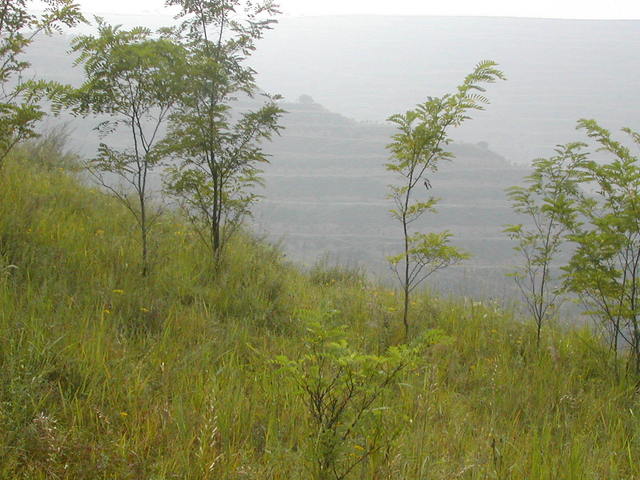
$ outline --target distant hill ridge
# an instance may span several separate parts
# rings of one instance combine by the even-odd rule
[[[476,43],[497,46],[499,37],[524,50],[522,55],[506,55],[507,45],[502,46],[503,60],[497,56],[510,80],[490,88],[488,95],[493,102],[458,131],[452,132],[457,141],[449,146],[455,157],[431,177],[431,194],[441,199],[437,214],[426,216],[419,228],[424,231],[452,230],[456,243],[469,251],[474,258],[436,280],[442,288],[484,288],[483,294],[498,295],[513,286],[503,275],[515,261],[509,241],[502,232],[504,224],[520,221],[509,209],[504,193],[505,188],[521,183],[526,170],[512,165],[518,154],[508,155],[524,145],[531,154],[550,155],[555,144],[580,138],[572,126],[583,110],[603,104],[619,107],[615,92],[626,89],[622,76],[618,90],[605,88],[615,72],[612,57],[600,58],[636,22],[627,23],[593,49],[592,60],[603,61],[595,73],[601,84],[590,103],[580,102],[592,81],[593,68],[584,71],[585,81],[567,85],[566,71],[582,72],[587,46],[577,41],[591,28],[602,29],[614,23],[551,22],[513,20],[521,31],[505,19],[353,19],[353,28],[348,30],[342,19],[285,19],[264,41],[254,58],[262,89],[286,94],[283,134],[266,147],[272,162],[265,169],[264,199],[255,210],[254,228],[283,243],[291,257],[310,263],[327,254],[341,261],[358,263],[382,276],[389,274],[384,257],[397,251],[399,233],[388,214],[387,186],[393,179],[383,166],[389,160],[386,148],[394,129],[383,120],[391,113],[410,108],[430,95],[454,89],[476,60],[490,55],[481,55]],[[79,83],[81,71],[72,69],[65,38],[54,37],[34,50],[34,68],[41,74],[51,71],[58,80]],[[94,121],[74,122],[75,138],[83,141],[79,148],[89,157],[95,150]],[[415,59],[396,55],[399,48],[418,48],[393,28],[406,25],[406,33],[432,38]],[[637,98],[630,95],[611,121],[614,127],[623,125]],[[532,26],[555,37],[558,47],[552,51],[545,50],[551,40],[534,32]],[[379,112],[367,121],[358,120],[357,107]],[[447,56],[438,56],[434,44],[453,46]],[[619,66],[619,71],[634,70],[637,60]],[[574,113],[562,120],[557,112],[565,107]],[[373,46],[377,48],[377,60],[364,56]],[[337,42],[346,36],[352,39],[339,50]],[[383,33],[369,39],[373,26]],[[481,272],[486,282],[476,282],[478,268]],[[572,57],[562,58],[571,44]],[[573,95],[558,96],[558,92],[571,90]],[[524,36],[538,42],[522,44]],[[297,91],[293,96],[293,82],[298,78]],[[252,106],[245,99],[238,108]],[[419,60],[428,55],[429,66]],[[465,25],[468,30],[453,38]],[[346,54],[360,52],[357,58]],[[600,117],[607,124],[606,112]]]
[[[489,94],[492,104],[456,134],[456,138],[467,143],[489,142],[493,149],[513,162],[526,163],[535,158],[549,155],[556,144],[572,141],[578,137],[574,130],[577,118],[596,118],[612,129],[636,124],[640,101],[636,91],[640,76],[640,20],[561,20],[482,17],[419,17],[349,16],[284,18],[260,43],[250,63],[258,71],[258,82],[265,91],[283,94],[289,101],[307,93],[328,109],[358,120],[383,121],[390,115],[410,108],[430,95],[439,95],[455,88],[478,61],[488,58],[499,62],[509,80],[491,88]],[[64,37],[51,37],[35,46],[32,59],[36,70],[50,78],[65,80],[75,75]],[[129,25],[144,22],[154,27],[171,18],[152,16],[117,16],[106,20]]]

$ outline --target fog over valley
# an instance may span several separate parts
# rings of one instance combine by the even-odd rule
[[[509,80],[491,87],[491,107],[453,133],[453,137],[470,142],[487,141],[494,151],[517,163],[528,163],[532,158],[549,155],[555,145],[575,139],[575,121],[580,118],[598,118],[604,125],[628,125],[636,121],[639,102],[635,89],[640,81],[640,58],[632,53],[640,49],[640,21],[606,21],[461,17],[350,17],[284,19],[262,42],[252,59],[262,88],[293,98],[307,93],[330,110],[358,120],[383,121],[391,114],[409,109],[429,96],[438,96],[454,88],[479,59],[491,59],[499,63]]]
[[[264,144],[272,162],[264,168],[264,198],[253,211],[252,228],[274,241],[281,242],[291,258],[310,265],[320,258],[359,266],[382,278],[391,278],[384,256],[394,254],[400,234],[387,213],[391,207],[387,187],[394,177],[383,168],[390,155],[385,147],[395,131],[385,118],[454,89],[479,59],[496,60],[508,79],[492,86],[488,95],[492,104],[450,134],[457,141],[450,147],[457,157],[429,177],[433,189],[427,193],[442,199],[437,213],[424,216],[419,226],[422,230],[452,230],[454,242],[474,255],[470,260],[433,278],[435,288],[498,297],[513,295],[513,282],[503,276],[517,260],[511,252],[512,244],[502,231],[505,224],[519,221],[507,204],[504,189],[521,183],[531,159],[552,155],[555,145],[583,138],[574,130],[578,118],[595,118],[612,129],[636,123],[640,100],[635,91],[640,79],[640,57],[629,52],[640,51],[640,22],[462,17],[409,17],[353,16],[285,18],[260,41],[250,63],[258,73],[257,82],[263,91],[284,95],[283,132],[272,143]],[[34,71],[42,77],[79,84],[81,71],[72,68],[73,58],[67,54],[68,37],[42,38],[30,51]],[[86,157],[94,154],[97,140],[90,130],[92,123],[73,121],[73,143]],[[252,105],[245,100],[237,107],[241,109]],[[477,277],[491,281],[476,282]]]

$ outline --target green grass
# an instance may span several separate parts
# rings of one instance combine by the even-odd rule
[[[279,250],[243,234],[230,245],[219,271],[212,268],[194,233],[178,217],[167,214],[154,231],[153,272],[148,280],[141,279],[135,230],[127,211],[103,193],[83,187],[73,175],[52,162],[34,161],[33,152],[16,154],[0,177],[0,479],[308,479],[310,423],[306,406],[294,382],[273,361],[280,354],[294,359],[305,353],[306,319],[323,314],[348,327],[349,342],[361,352],[379,354],[402,340],[399,301],[394,292],[369,283],[357,271],[320,265],[308,273],[285,261]],[[440,328],[452,341],[431,345],[384,397],[384,414],[395,435],[385,453],[368,458],[349,478],[366,479],[640,479],[640,406],[632,380],[614,380],[606,351],[588,330],[545,329],[542,350],[536,351],[534,328],[492,305],[443,300],[425,294],[416,296],[411,316],[416,336],[429,329]]]

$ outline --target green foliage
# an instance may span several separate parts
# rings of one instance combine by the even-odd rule
[[[463,260],[468,255],[448,245],[449,233],[425,235],[411,234],[409,227],[425,213],[434,210],[437,200],[432,197],[425,201],[415,200],[415,189],[424,185],[427,191],[432,187],[428,175],[436,172],[440,162],[453,157],[445,148],[452,141],[448,136],[448,128],[460,126],[468,118],[471,111],[482,110],[489,100],[481,94],[486,91],[482,84],[492,83],[505,77],[493,61],[482,61],[465,79],[454,94],[447,94],[439,98],[429,97],[425,103],[406,113],[393,115],[388,119],[398,130],[388,147],[393,158],[385,167],[399,178],[400,185],[390,185],[390,197],[396,206],[390,213],[402,225],[404,248],[400,255],[390,257],[389,260],[404,292],[403,322],[406,336],[409,332],[408,312],[409,306],[409,294],[434,272]]]
[[[524,298],[537,327],[537,343],[539,344],[542,327],[557,310],[560,292],[553,269],[553,262],[558,260],[566,241],[566,235],[576,226],[577,216],[573,200],[579,191],[579,183],[576,176],[577,170],[587,158],[582,149],[585,145],[579,142],[556,148],[557,155],[548,159],[538,159],[533,162],[533,172],[524,179],[529,184],[525,187],[511,187],[507,193],[515,212],[527,217],[527,225],[519,224],[507,226],[505,230],[509,237],[517,242],[515,249],[523,258],[523,265],[512,274]]]
[[[305,344],[305,354],[295,361],[281,355],[277,361],[285,368],[286,374],[293,377],[304,400],[311,426],[310,437],[307,448],[312,479],[323,480],[353,478],[352,474],[358,466],[380,451],[390,454],[394,437],[398,435],[386,420],[393,412],[384,404],[403,371],[414,362],[417,350],[404,347],[393,347],[384,355],[361,354],[351,348],[346,338],[346,326],[331,326],[334,319],[321,317],[308,322]]]
[[[49,171],[56,169],[62,169],[68,171],[79,171],[81,167],[79,155],[73,150],[69,149],[69,142],[71,134],[71,130],[67,124],[62,124],[45,130],[38,138],[22,143],[20,147],[22,154],[29,159],[29,162]]]
[[[154,478],[233,479],[309,479],[309,449],[319,434],[295,377],[274,366],[274,359],[283,355],[313,372],[309,346],[315,342],[305,320],[321,322],[317,335],[334,330],[338,323],[347,325],[317,349],[327,360],[327,376],[342,365],[359,373],[382,361],[385,369],[397,362],[386,346],[402,338],[401,326],[387,323],[389,312],[400,305],[393,290],[348,279],[321,285],[283,260],[281,252],[239,233],[229,244],[219,275],[212,278],[203,259],[207,252],[188,223],[166,212],[157,224],[158,253],[165,259],[141,288],[135,240],[130,235],[130,213],[109,195],[85,187],[68,172],[33,164],[22,148],[15,150],[6,165],[0,203],[0,333],[0,478],[96,480]],[[415,292],[415,329],[420,351],[364,414],[365,419],[351,436],[352,451],[342,450],[338,459],[354,461],[369,445],[362,436],[378,432],[378,445],[386,445],[354,468],[350,477],[370,479],[526,478],[579,480],[589,478],[624,480],[640,477],[637,455],[640,430],[635,379],[614,379],[606,366],[613,356],[590,330],[563,330],[549,323],[537,350],[531,326],[494,304],[463,300],[447,301]],[[374,381],[361,392],[377,388],[384,372],[371,371]]]
[[[640,169],[637,158],[627,146],[613,138],[610,132],[602,127],[594,120],[583,120],[577,123],[598,146],[600,150],[614,157],[611,161],[603,163],[589,158],[583,143],[574,143],[559,147],[555,157],[536,161],[534,173],[528,179],[529,187],[513,187],[509,193],[516,211],[529,216],[533,226],[512,225],[505,231],[519,242],[517,248],[523,255],[525,263],[516,278],[536,321],[539,340],[541,327],[555,303],[558,292],[552,285],[552,263],[565,243],[570,243],[572,256],[563,268],[563,289],[579,297],[590,314],[597,319],[606,334],[609,345],[614,354],[611,361],[617,375],[619,346],[627,346],[628,370],[636,375],[640,372],[640,328],[638,302],[639,290],[640,237],[638,193],[640,186]],[[628,128],[623,128],[633,144],[640,145],[640,134]]]
[[[311,281],[319,285],[332,285],[336,284],[355,285],[360,284],[364,286],[367,284],[366,272],[361,268],[354,266],[348,266],[342,265],[335,261],[332,262],[329,256],[323,256],[309,269],[309,274]]]
[[[71,97],[75,114],[109,115],[109,119],[100,123],[96,128],[103,138],[109,135],[128,136],[130,145],[121,151],[104,143],[100,144],[97,157],[89,163],[88,168],[101,185],[109,190],[121,202],[125,205],[135,219],[140,232],[142,273],[145,277],[149,270],[149,232],[158,215],[150,210],[149,177],[162,159],[163,154],[158,148],[160,131],[181,91],[182,78],[180,65],[184,56],[181,48],[167,39],[154,38],[150,30],[140,27],[128,31],[107,24],[97,17],[98,36],[87,35],[74,38],[72,50],[80,53],[76,63],[83,66],[87,78],[83,84]],[[114,183],[113,176],[120,180]]]
[[[469,255],[450,245],[449,242],[452,235],[449,231],[445,231],[438,233],[430,233],[426,234],[418,233],[412,235],[408,238],[409,246],[407,253],[389,257],[388,260],[394,267],[403,262],[408,255],[413,265],[410,271],[408,284],[410,293],[432,274],[449,266],[459,263],[465,259],[469,258]],[[395,271],[398,276],[399,281],[403,282],[396,269]]]
[[[638,200],[640,189],[640,169],[637,156],[633,155],[630,149],[612,137],[610,132],[593,120],[581,120],[577,126],[597,143],[601,150],[613,156],[611,162],[605,163],[585,159],[580,166],[579,178],[585,187],[585,192],[575,196],[575,208],[579,212],[581,221],[573,226],[569,239],[576,245],[575,252],[566,268],[565,281],[568,290],[580,296],[590,313],[596,316],[608,333],[612,348],[617,352],[619,342],[629,347],[631,370],[640,374],[640,331],[638,298],[640,294],[640,223],[640,204]],[[625,127],[624,131],[636,145],[640,145],[640,135],[632,130]]]
[[[71,27],[84,21],[77,4],[70,0],[47,0],[44,13],[39,16],[29,13],[30,2],[26,0],[0,0],[0,84],[2,88],[0,92],[0,168],[8,154],[20,141],[36,137],[35,125],[45,114],[40,105],[40,100],[45,96],[55,104],[60,101],[64,89],[60,84],[36,80],[24,81],[22,74],[31,65],[23,57],[24,52],[39,34],[49,35],[55,32],[61,32],[63,26]]]
[[[165,151],[177,161],[177,166],[170,170],[167,181],[167,191],[178,199],[199,234],[200,239],[208,246],[214,259],[219,260],[222,249],[257,199],[254,188],[260,184],[259,165],[269,160],[260,146],[280,130],[278,122],[283,111],[276,103],[280,97],[264,95],[266,101],[259,110],[232,115],[232,103],[240,93],[252,97],[258,91],[254,81],[255,72],[243,63],[255,48],[255,43],[272,24],[278,11],[271,2],[257,3],[241,1],[170,0],[167,4],[180,7],[183,20],[180,28],[166,34],[175,38],[185,48],[185,64],[181,76],[188,78],[175,109],[171,116],[170,131],[164,143]]]
[[[393,161],[386,165],[389,170],[396,172],[411,180],[406,183],[406,188],[411,189],[424,181],[426,172],[435,172],[440,161],[451,158],[451,154],[443,148],[451,141],[447,134],[447,128],[460,126],[465,120],[470,119],[469,112],[475,110],[483,110],[485,105],[489,103],[487,98],[480,94],[486,89],[481,85],[505,78],[501,71],[496,68],[497,64],[491,61],[484,61],[479,63],[458,88],[456,94],[447,94],[442,97],[429,97],[425,103],[417,106],[415,110],[408,111],[404,114],[393,115],[389,119],[400,131],[393,137],[393,141],[388,147],[393,156]]]

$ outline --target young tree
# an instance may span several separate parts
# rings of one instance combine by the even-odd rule
[[[411,348],[406,346],[394,347],[383,355],[369,355],[357,352],[348,343],[345,337],[345,328],[328,326],[330,319],[322,318],[309,323],[307,337],[305,342],[306,354],[295,360],[282,356],[277,361],[285,370],[288,378],[293,379],[305,404],[310,428],[308,451],[310,478],[317,480],[342,480],[355,477],[356,467],[361,466],[382,450],[389,449],[397,432],[388,422],[394,414],[384,407],[384,401],[399,382],[404,370],[414,363],[422,346]]]
[[[140,27],[127,31],[106,24],[98,18],[98,36],[80,36],[73,41],[73,51],[80,53],[77,63],[83,65],[87,80],[74,94],[74,112],[85,115],[92,114],[109,115],[109,119],[101,122],[96,128],[102,137],[118,133],[117,141],[128,137],[128,146],[120,149],[101,143],[96,158],[88,164],[89,169],[99,183],[110,191],[133,215],[140,230],[142,275],[147,276],[149,269],[149,231],[158,215],[151,210],[150,199],[149,177],[163,155],[158,147],[162,128],[179,94],[183,80],[180,65],[184,57],[182,48],[165,38],[155,38],[150,30]]]
[[[409,227],[428,211],[433,212],[437,201],[433,196],[424,201],[414,199],[418,189],[431,187],[428,175],[437,171],[441,161],[450,159],[454,156],[444,148],[450,143],[448,128],[460,126],[468,118],[469,111],[482,110],[488,99],[481,94],[486,90],[481,85],[505,78],[493,61],[482,61],[458,88],[456,93],[437,98],[429,97],[426,102],[403,114],[396,114],[388,119],[399,129],[388,148],[393,157],[385,167],[399,178],[399,184],[390,186],[390,195],[396,207],[390,213],[401,224],[403,236],[403,252],[388,259],[401,285],[404,297],[403,320],[406,337],[409,333],[408,313],[410,293],[433,273],[463,260],[468,256],[449,244],[451,234],[447,232],[424,234],[411,232]]]
[[[34,126],[45,114],[40,105],[40,101],[45,96],[56,102],[62,93],[63,87],[55,82],[35,81],[25,81],[22,75],[31,65],[23,59],[24,52],[39,34],[50,34],[61,31],[62,26],[72,27],[84,21],[78,5],[71,0],[46,0],[46,10],[40,15],[31,14],[28,7],[33,3],[26,0],[0,0],[0,169],[9,153],[18,142],[37,136]]]
[[[566,234],[576,226],[576,213],[573,206],[573,201],[578,191],[577,170],[587,156],[581,151],[585,144],[575,143],[556,148],[557,155],[547,159],[538,159],[533,162],[533,172],[525,178],[528,187],[515,186],[507,190],[514,211],[529,218],[527,224],[508,225],[505,231],[511,238],[517,241],[515,249],[523,258],[524,264],[512,274],[537,327],[537,345],[539,346],[542,326],[552,314],[559,299],[560,289],[553,271],[553,262],[557,260],[566,241]]]
[[[599,318],[608,332],[612,348],[617,360],[620,342],[628,347],[630,369],[636,374],[640,373],[640,171],[639,160],[627,146],[613,139],[610,132],[602,127],[594,120],[580,120],[578,126],[599,145],[600,150],[613,155],[613,159],[609,164],[587,159],[580,163],[580,181],[584,184],[583,192],[575,192],[575,209],[580,213],[580,222],[571,225],[569,240],[575,244],[575,251],[569,263],[565,268],[565,284],[567,289],[581,297],[591,314]],[[640,133],[625,127],[625,131],[636,146],[640,146]]]
[[[213,259],[217,262],[226,242],[236,229],[257,198],[252,189],[260,182],[258,166],[268,160],[260,145],[279,132],[278,122],[283,111],[276,103],[279,97],[265,95],[266,103],[256,111],[232,112],[232,105],[238,94],[253,97],[257,89],[254,80],[255,72],[244,63],[255,48],[255,42],[274,24],[277,7],[268,0],[263,3],[240,0],[168,0],[166,4],[181,7],[182,26],[174,33],[187,52],[184,76],[189,79],[171,118],[169,135],[164,143],[166,149],[178,163],[171,169],[167,178],[167,191],[179,200],[202,240],[209,247]]]

